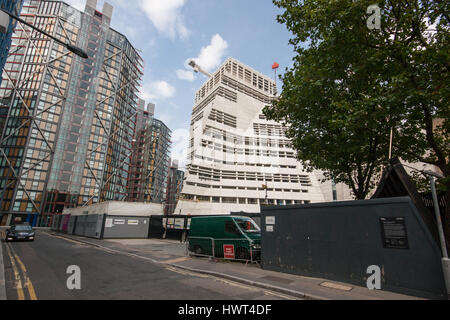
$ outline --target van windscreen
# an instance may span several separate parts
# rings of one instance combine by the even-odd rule
[[[236,222],[242,231],[247,232],[260,232],[260,228],[259,227],[253,220],[249,219],[235,219]]]

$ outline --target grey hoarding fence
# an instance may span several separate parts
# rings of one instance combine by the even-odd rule
[[[150,216],[122,216],[102,214],[93,214],[89,215],[78,215],[74,216],[68,215],[58,215],[53,217],[52,230],[69,234],[77,235],[101,239],[106,238],[112,239],[117,238],[148,238],[150,220]]]
[[[446,291],[442,271],[440,249],[424,221],[409,197],[398,197],[356,201],[348,201],[302,205],[262,207],[262,241],[261,264],[264,269],[347,282],[365,287],[371,275],[368,271],[369,266],[378,266],[381,271],[381,289],[431,298],[446,298]]]
[[[116,216],[106,215],[105,220],[103,232],[103,238],[107,239],[120,238],[148,238],[150,220],[150,216]]]
[[[186,229],[185,225],[181,226],[181,229],[167,230],[162,225],[163,216],[145,216],[113,215],[102,214],[70,215],[54,215],[51,229],[58,232],[96,238],[107,238],[111,239],[118,238],[150,238],[148,237],[164,238],[164,234],[168,238],[183,239],[183,233]]]
[[[58,229],[60,218],[60,216],[58,215],[54,215],[52,220],[51,229],[52,230],[53,230],[57,231]]]
[[[54,215],[53,218],[51,230],[54,231],[70,234],[94,238],[101,239],[103,235],[104,220],[105,216],[104,214],[96,214],[94,215],[82,215],[78,216],[64,215]]]
[[[76,220],[77,216],[70,216],[68,223],[67,231],[65,231],[69,234],[73,234],[75,228],[76,222]]]
[[[104,218],[105,214],[96,214],[94,215],[88,215],[78,216],[76,222],[74,233],[76,235],[94,238],[101,238],[102,234]]]
[[[54,214],[52,218],[52,222],[50,228],[51,230],[56,231],[62,232],[66,232],[68,220],[70,216],[68,215],[58,215]]]

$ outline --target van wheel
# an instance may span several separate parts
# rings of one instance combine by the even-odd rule
[[[250,259],[250,255],[249,251],[245,248],[239,247],[236,251],[236,255],[237,259],[242,260],[248,260]]]
[[[194,247],[194,252],[197,254],[203,254],[203,250],[201,246],[197,245]]]

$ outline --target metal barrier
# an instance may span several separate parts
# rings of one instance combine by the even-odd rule
[[[215,255],[215,243],[213,238],[205,237],[189,237],[188,241],[186,243],[188,255],[192,255],[210,257],[214,257]],[[191,243],[190,239],[196,239],[195,244]]]
[[[252,241],[244,238],[240,239],[217,239],[206,237],[189,237],[187,242],[186,249],[188,255],[201,256],[220,259],[226,259],[254,263],[259,263],[261,255],[261,248],[255,248]],[[224,245],[232,245],[234,246],[234,258],[225,257],[224,250]],[[192,243],[191,239],[196,239]]]

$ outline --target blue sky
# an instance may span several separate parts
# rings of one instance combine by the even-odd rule
[[[189,126],[195,91],[200,87],[206,79],[202,74],[194,74],[185,62],[191,58],[208,71],[213,72],[227,57],[233,57],[264,74],[273,77],[272,63],[276,61],[280,64],[279,74],[292,65],[293,49],[288,44],[290,34],[283,25],[276,22],[276,15],[282,12],[269,0],[107,0],[114,7],[112,27],[126,36],[137,49],[141,50],[145,63],[145,67],[141,97],[156,104],[156,117],[162,120],[172,131],[172,156],[184,166],[189,136]],[[66,0],[66,2],[83,11],[86,0]],[[97,9],[102,11],[104,0],[98,0]]]

